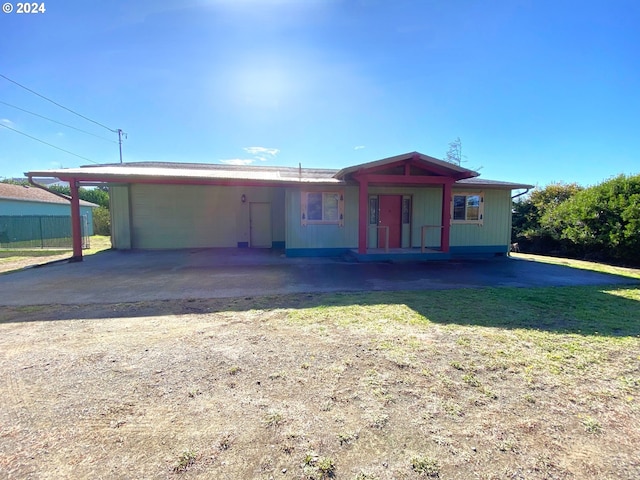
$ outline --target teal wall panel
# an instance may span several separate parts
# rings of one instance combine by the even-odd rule
[[[450,246],[474,246],[507,245],[510,243],[511,231],[511,212],[512,206],[510,190],[487,189],[483,190],[484,194],[484,220],[482,225],[470,224],[453,224],[451,228],[451,233]],[[463,192],[474,193],[482,191],[466,188],[464,189],[454,189],[454,192]]]
[[[16,200],[0,199],[0,215],[5,216],[71,216],[71,211],[70,204],[62,204]],[[88,235],[93,235],[93,207],[81,206],[80,209],[81,215],[86,215],[88,219]]]
[[[356,248],[358,243],[358,188],[353,186],[319,187],[308,186],[303,191],[333,191],[340,190],[344,191],[344,226],[334,225],[317,225],[312,224],[303,226],[301,219],[301,189],[287,188],[286,193],[286,217],[287,221],[286,242],[286,249],[328,248],[326,249],[341,248]]]

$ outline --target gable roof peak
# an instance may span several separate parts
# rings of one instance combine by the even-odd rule
[[[391,165],[409,161],[418,166],[422,167],[426,170],[437,171],[439,175],[451,177],[457,179],[477,177],[479,173],[445,161],[415,151],[403,154],[345,168],[337,172],[334,177],[342,180],[355,173],[365,170],[372,170]]]

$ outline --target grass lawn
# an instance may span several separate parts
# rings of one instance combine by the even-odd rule
[[[71,257],[72,253],[72,249],[63,249],[0,249],[0,273],[5,273],[24,268],[30,266],[42,264]],[[90,237],[90,248],[83,250],[83,255],[91,255],[107,249],[111,249],[111,241],[109,236],[95,236]]]
[[[575,268],[625,276],[632,278],[640,279],[640,269],[615,266],[602,263],[556,257],[518,253],[511,253],[511,257],[545,263],[568,266],[572,268]]]
[[[588,287],[526,289],[502,288],[464,290],[294,295],[108,305],[4,308],[0,313],[0,376],[5,379],[0,398],[0,468],[3,478],[79,478],[368,479],[640,479],[640,287]]]

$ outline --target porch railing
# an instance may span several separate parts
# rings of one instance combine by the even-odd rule
[[[386,230],[385,231],[385,246],[384,244],[385,253],[389,253],[389,226],[383,225],[379,225],[375,227],[377,230],[382,229]]]
[[[421,228],[421,253],[424,253],[426,249],[426,235],[427,229],[432,228],[441,230],[445,227],[441,225],[422,225]]]

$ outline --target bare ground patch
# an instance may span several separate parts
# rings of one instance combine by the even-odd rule
[[[351,305],[323,306],[325,296],[310,295],[209,301],[162,302],[84,307],[30,307],[5,309],[0,316],[0,369],[3,387],[0,396],[0,470],[3,478],[53,478],[380,479],[446,478],[515,479],[639,478],[637,447],[640,443],[640,339],[636,336],[609,338],[554,332],[433,322],[402,303],[380,305],[354,300]]]

